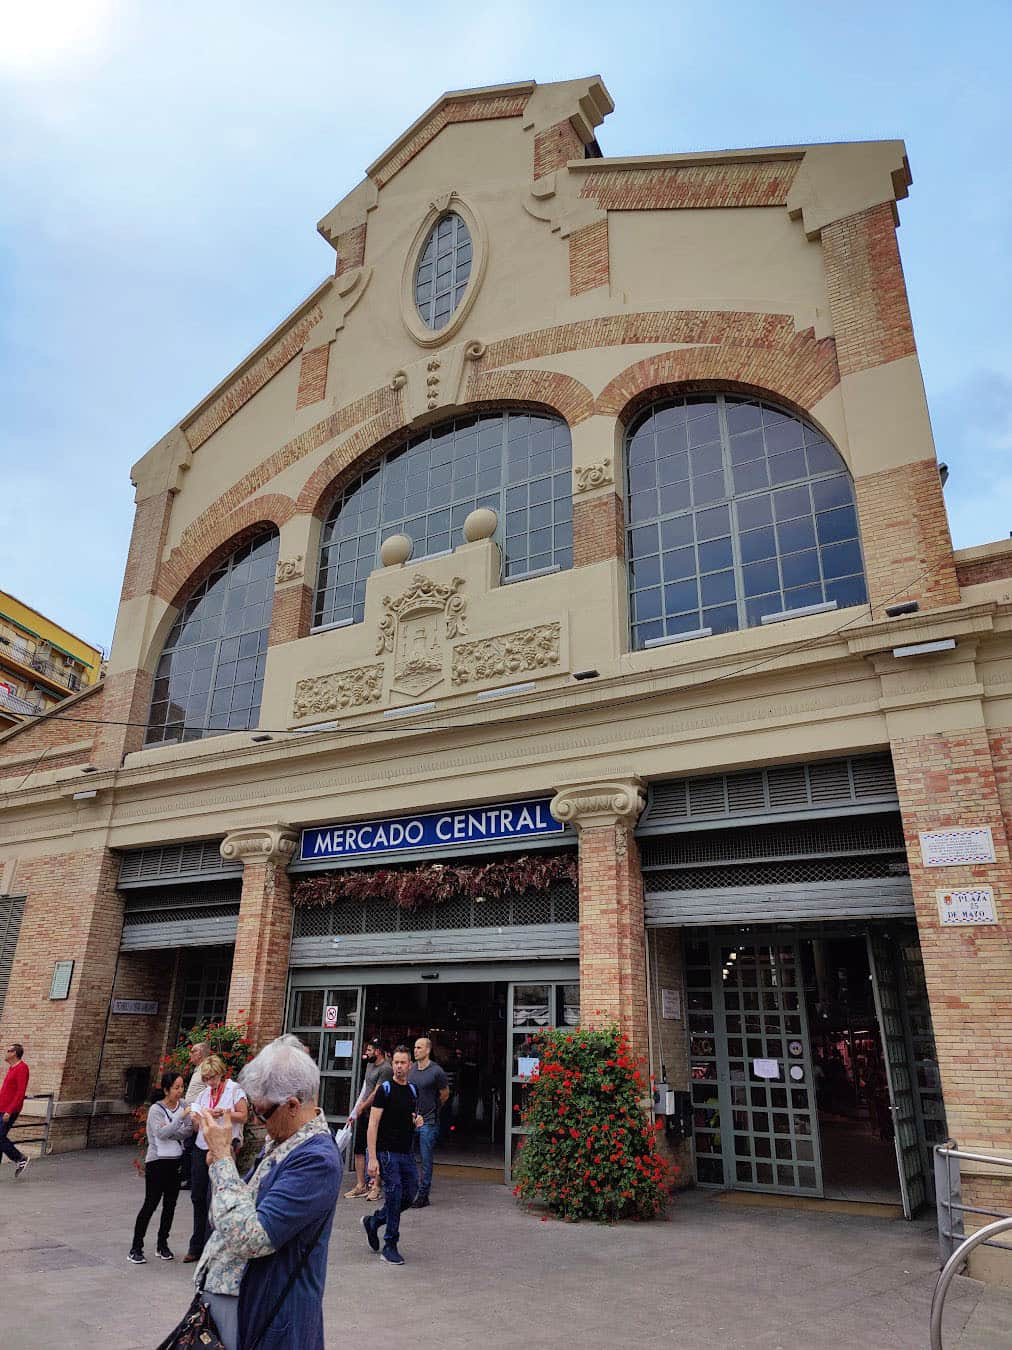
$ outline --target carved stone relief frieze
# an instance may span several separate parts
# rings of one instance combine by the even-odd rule
[[[292,716],[297,719],[351,709],[379,702],[382,696],[384,666],[376,664],[304,679],[297,682]]]
[[[453,684],[458,686],[557,667],[560,662],[561,623],[555,622],[458,645],[453,649],[451,678]]]

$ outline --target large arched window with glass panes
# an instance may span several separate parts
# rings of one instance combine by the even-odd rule
[[[272,608],[279,539],[275,529],[257,534],[218,565],[187,597],[172,627],[156,670],[145,744],[193,740],[229,731],[252,729],[258,724]]]
[[[509,581],[572,566],[571,440],[568,426],[561,418],[539,413],[509,410],[454,418],[392,450],[344,489],[332,506],[323,527],[314,617],[315,628],[362,620],[367,575],[378,566],[381,540],[396,533],[411,537],[414,560],[443,553],[462,542],[461,530],[466,516],[477,507],[492,507],[499,519],[495,537],[502,551],[504,580]]]
[[[630,611],[634,647],[734,630],[830,608],[865,603],[866,587],[852,481],[839,453],[817,429],[796,416],[762,400],[718,394],[661,399],[640,412],[629,428],[626,445]]]

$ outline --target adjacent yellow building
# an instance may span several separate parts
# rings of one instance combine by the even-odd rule
[[[85,641],[10,594],[0,589],[0,732],[8,730],[27,719],[48,711],[68,696],[82,691],[99,680],[103,658],[102,649]]]

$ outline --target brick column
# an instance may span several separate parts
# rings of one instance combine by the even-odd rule
[[[253,1046],[258,1049],[282,1032],[292,924],[290,885],[286,870],[296,846],[297,835],[288,825],[276,824],[264,827],[243,829],[229,834],[221,844],[221,855],[230,862],[239,859],[244,863],[243,884],[227,1013],[229,1022],[246,1021]]]
[[[1005,817],[1002,812],[1000,778],[1010,767],[991,758],[1001,747],[1001,737],[989,743],[988,730],[982,725],[893,740],[891,747],[901,809],[949,1133],[965,1149],[1008,1156],[1012,1129],[1012,871]],[[921,831],[985,826],[991,829],[996,857],[994,864],[924,867],[919,836]],[[998,924],[969,927],[942,927],[939,916],[938,891],[985,886],[993,891]],[[987,1166],[962,1164],[964,1203],[989,1208],[1012,1206],[1012,1181],[988,1174]],[[978,1225],[975,1217],[967,1215],[967,1231]],[[981,1251],[978,1270],[988,1258]]]
[[[625,561],[625,513],[620,487],[616,481],[615,422],[612,417],[593,416],[573,428],[573,567],[591,565],[608,560]]]
[[[646,972],[643,889],[638,848],[632,832],[644,804],[640,781],[632,778],[623,781],[581,783],[560,787],[550,806],[555,819],[577,826],[579,836],[580,957],[581,1019],[588,1025],[616,1021],[627,1034],[639,1058],[645,1056],[647,1039]]]

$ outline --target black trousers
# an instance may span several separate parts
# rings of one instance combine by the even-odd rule
[[[162,1207],[157,1240],[159,1247],[166,1245],[172,1225],[179,1189],[179,1158],[170,1158],[148,1162],[145,1166],[145,1199],[136,1219],[133,1240],[133,1249],[142,1251],[146,1231],[151,1218],[160,1203]]]
[[[188,1251],[190,1255],[198,1257],[202,1254],[209,1232],[210,1182],[206,1150],[196,1146],[193,1152],[190,1191],[194,1220]]]

